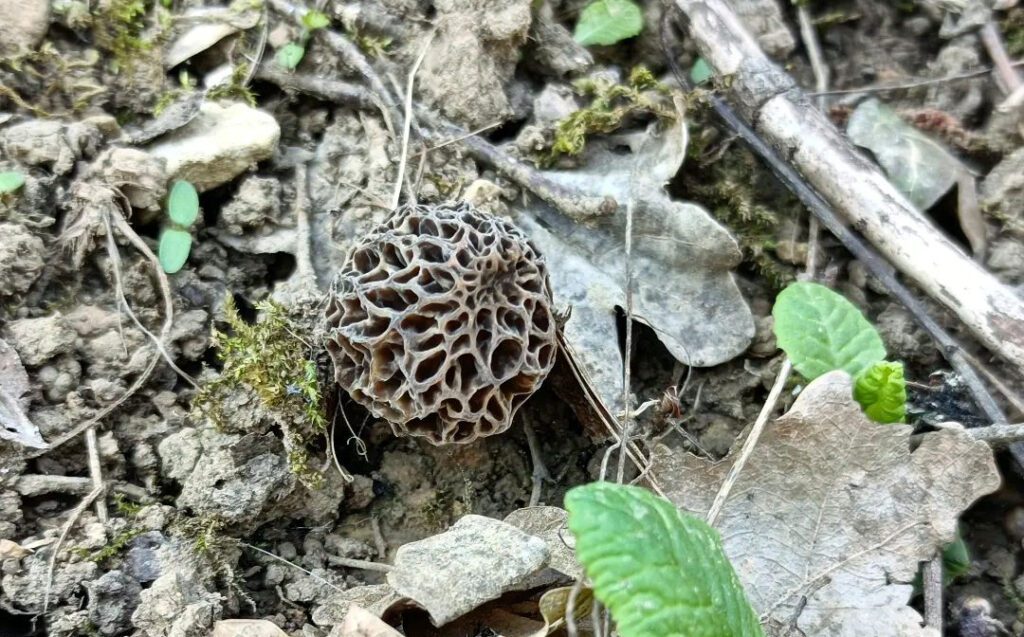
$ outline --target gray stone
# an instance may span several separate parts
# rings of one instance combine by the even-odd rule
[[[87,584],[86,587],[89,592],[89,619],[95,628],[105,635],[116,635],[132,629],[131,617],[139,602],[139,597],[142,589],[137,581],[119,570],[114,570],[106,573],[96,580]]]
[[[75,334],[66,323],[60,313],[55,313],[45,317],[15,320],[8,323],[6,331],[6,340],[18,353],[25,365],[35,367],[42,365],[57,355],[70,352],[75,344]]]
[[[0,298],[26,292],[38,278],[44,267],[47,254],[43,241],[21,225],[9,223],[0,223]]]
[[[0,56],[13,56],[38,46],[48,30],[50,13],[50,0],[0,0],[0,15],[4,16],[0,23]]]
[[[157,531],[151,531],[140,535],[133,539],[125,559],[125,569],[135,580],[141,583],[148,583],[156,580],[161,574],[161,566],[158,552],[166,540],[163,534]]]

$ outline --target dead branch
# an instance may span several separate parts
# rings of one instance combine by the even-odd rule
[[[888,181],[878,168],[855,150],[851,144],[811,103],[786,73],[768,59],[740,22],[726,0],[675,0],[675,4],[689,20],[689,30],[701,53],[720,78],[730,78],[723,86],[743,117],[761,137],[789,163],[845,221],[863,234],[899,271],[912,278],[927,293],[950,309],[987,347],[1024,371],[1024,301],[980,266],[945,236]],[[834,232],[833,226],[821,219]]]

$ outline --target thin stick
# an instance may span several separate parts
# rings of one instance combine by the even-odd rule
[[[582,590],[584,584],[582,579],[578,579],[574,584],[570,592],[566,603],[565,618],[565,626],[568,637],[578,637],[578,631],[575,616],[575,610],[577,603],[578,596]]]
[[[823,93],[827,91],[830,73],[822,53],[816,29],[807,6],[801,2],[797,7],[801,36],[807,50],[808,56],[815,78],[818,109],[825,111],[827,100]]]
[[[1017,91],[1024,83],[1011,62],[998,27],[994,21],[990,19],[981,28],[979,34],[985,48],[1007,93],[1011,94]]]
[[[725,502],[757,443],[762,433],[764,428],[772,414],[792,369],[791,361],[786,357],[778,373],[774,384],[751,430],[744,443],[738,458],[732,465],[730,471],[719,490],[708,512],[706,520],[709,525],[714,526]]]
[[[938,84],[954,82],[972,79],[992,73],[995,69],[990,66],[974,70],[935,78],[919,78],[899,83],[869,85],[847,89],[835,89],[817,92],[810,92],[806,95],[817,97],[822,96],[847,95],[905,90]],[[1010,61],[1010,66],[1016,68],[1024,65],[1024,60]]]
[[[624,414],[621,429],[622,440],[628,441],[632,435],[633,416],[631,406],[631,375],[633,332],[632,251],[633,217],[634,203],[630,198],[626,206],[625,251],[625,322],[625,344],[623,370],[623,396]],[[616,483],[622,484],[624,480],[624,474],[626,462],[626,445],[621,445],[619,455],[616,476]]]
[[[357,559],[343,557],[327,554],[327,560],[333,565],[350,568],[380,572],[386,573],[395,570],[393,566],[388,564]]]
[[[942,634],[943,618],[943,580],[942,559],[941,555],[937,555],[925,563],[923,572],[924,610],[925,625],[935,629],[938,634]]]
[[[551,474],[544,463],[539,442],[530,417],[523,411],[522,418],[524,432],[526,437],[532,465],[532,489],[529,506],[538,506],[541,497],[543,481],[551,481]]]
[[[301,74],[287,73],[273,68],[268,64],[262,64],[256,74],[257,79],[270,82],[284,89],[296,91],[318,98],[345,105],[361,108],[370,108],[376,106],[372,94],[362,86],[340,80]]]
[[[101,487],[90,492],[71,512],[70,516],[63,526],[59,537],[56,543],[53,547],[48,563],[46,584],[44,593],[43,614],[47,612],[52,589],[53,577],[55,571],[57,558],[60,549],[69,534],[75,523],[82,514],[104,490]]]
[[[102,495],[105,491],[105,487],[103,477],[101,460],[99,455],[96,431],[95,427],[90,427],[85,433],[88,461],[90,476],[94,491],[100,491],[102,496],[96,498],[95,505],[97,517],[101,523],[107,524],[108,519],[108,513],[105,499]]]
[[[421,50],[409,72],[404,103],[404,123],[403,127],[400,160],[391,205],[392,209],[397,209],[399,205],[403,186],[408,156],[408,147],[411,130],[414,86],[416,74],[428,51],[436,32],[432,29],[427,35]],[[415,193],[410,193],[410,197],[415,198]]]
[[[378,517],[372,516],[370,519],[375,546],[379,557],[382,559],[386,558],[387,552],[387,544],[382,532],[380,523]]]
[[[248,548],[277,560],[300,571],[317,581],[331,588],[337,592],[343,592],[343,589],[306,569],[298,565],[272,553],[263,549],[248,543],[239,541],[238,544],[243,547]]]

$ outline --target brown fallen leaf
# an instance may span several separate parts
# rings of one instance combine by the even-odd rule
[[[343,622],[332,630],[329,637],[401,637],[401,634],[392,627],[369,611],[353,603],[349,608]]]
[[[0,560],[8,559],[12,558],[17,559],[30,555],[32,551],[27,549],[16,542],[6,539],[0,539]]]
[[[796,626],[805,636],[921,636],[935,633],[921,626],[922,618],[908,604],[918,566],[954,538],[958,516],[976,499],[997,489],[1000,481],[990,448],[961,431],[947,430],[926,434],[920,446],[911,453],[909,425],[878,424],[868,420],[852,397],[852,380],[844,372],[833,372],[818,378],[806,387],[789,412],[767,427],[727,498],[717,524],[726,550],[764,626]],[[669,498],[684,510],[704,517],[736,456],[715,463],[662,447],[655,454],[654,467]]]

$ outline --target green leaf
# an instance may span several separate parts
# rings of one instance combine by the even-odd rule
[[[167,201],[167,212],[170,219],[175,223],[185,228],[190,227],[198,217],[199,209],[199,201],[198,194],[194,186],[188,181],[179,180],[174,182]]]
[[[158,249],[158,257],[163,270],[168,274],[174,274],[181,270],[188,258],[192,242],[192,236],[186,231],[175,228],[164,228],[161,232]]]
[[[7,172],[0,172],[0,194],[5,194],[14,192],[21,188],[25,182],[25,178],[22,173],[15,171],[11,171]]]
[[[586,7],[581,13],[574,32],[574,40],[583,45],[610,45],[639,34],[643,26],[643,16],[640,7],[631,0],[597,0]]]
[[[953,542],[945,546],[942,553],[944,581],[947,583],[960,576],[966,574],[969,570],[971,562],[970,554],[961,534],[958,529],[956,537]]]
[[[283,68],[290,71],[295,69],[304,57],[305,51],[305,47],[300,44],[294,42],[290,42],[279,49],[275,56],[277,63]]]
[[[724,552],[717,532],[700,519],[681,513],[669,502],[641,488],[600,482],[573,488],[566,494],[565,503],[569,513],[568,524],[576,539],[576,554],[592,581],[596,597],[609,608],[622,637],[663,637],[669,635],[700,635],[704,637],[759,637],[763,635],[756,616]]]
[[[309,31],[313,31],[319,29],[329,26],[331,21],[329,17],[320,11],[310,10],[302,18],[302,23]]]
[[[902,363],[882,361],[868,368],[855,379],[854,396],[870,419],[880,423],[905,423],[907,395]]]
[[[690,80],[695,85],[699,85],[711,79],[713,75],[713,71],[710,66],[703,57],[699,57],[691,68],[690,73]]]
[[[875,363],[884,360],[886,353],[880,337],[875,329],[852,303],[826,287],[815,283],[797,282],[789,286],[778,295],[773,311],[775,332],[779,346],[791,359],[796,370],[809,380],[831,371],[842,369],[855,377]]]

